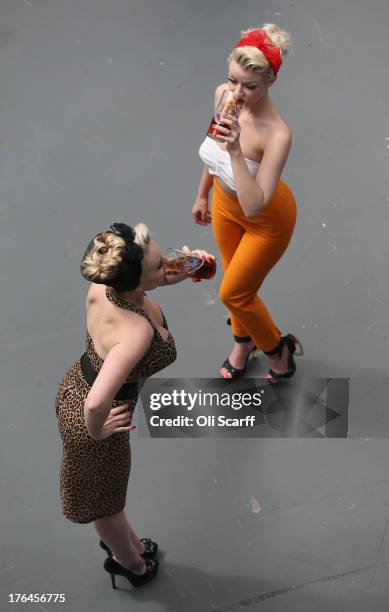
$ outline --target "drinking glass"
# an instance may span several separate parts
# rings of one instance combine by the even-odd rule
[[[195,254],[191,254],[189,255],[182,251],[174,248],[169,248],[165,254],[165,272],[168,274],[183,274],[189,277],[201,279],[209,279],[213,278],[216,272],[216,262],[213,258],[209,261]]]
[[[221,96],[216,106],[215,112],[207,131],[207,135],[211,138],[215,139],[216,133],[216,126],[221,123],[221,119],[227,114],[231,114],[237,118],[238,118],[240,114],[243,107],[243,102],[237,100],[234,96],[234,92],[227,89],[223,91]]]

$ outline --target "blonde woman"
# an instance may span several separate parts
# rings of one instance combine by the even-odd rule
[[[230,321],[235,342],[230,356],[223,364],[221,371],[222,377],[231,379],[244,373],[250,355],[257,346],[267,355],[270,368],[267,376],[272,381],[293,376],[295,369],[294,354],[300,342],[291,334],[282,335],[263,302],[257,294],[265,278],[283,254],[291,239],[296,222],[296,204],[291,189],[280,179],[291,147],[291,130],[269,97],[269,89],[273,85],[290,46],[290,36],[274,24],[266,24],[259,28],[252,28],[242,32],[241,37],[228,58],[228,82],[218,86],[215,91],[215,107],[224,89],[234,90],[235,98],[244,104],[239,120],[228,114],[217,128],[215,140],[207,136],[198,151],[205,165],[192,212],[195,222],[202,226],[212,222],[215,239],[221,252],[224,274],[220,289],[220,297],[230,312]],[[208,198],[212,185],[212,217],[209,209]]]
[[[183,281],[186,276],[165,274],[164,262],[159,247],[150,237],[147,227],[141,223],[133,227],[117,222],[110,229],[99,234],[89,243],[81,263],[81,274],[91,283],[86,300],[87,330],[85,353],[73,365],[62,378],[56,396],[56,412],[63,445],[63,457],[60,476],[60,490],[63,514],[74,523],[93,523],[101,539],[100,544],[108,553],[103,567],[110,573],[114,589],[116,575],[123,575],[135,586],[140,586],[153,578],[158,571],[157,544],[151,540],[138,538],[129,523],[124,510],[131,460],[129,437],[133,412],[138,396],[138,383],[172,363],[176,358],[175,344],[159,305],[144,292],[160,286]],[[205,258],[213,258],[204,251],[198,250],[193,252]]]

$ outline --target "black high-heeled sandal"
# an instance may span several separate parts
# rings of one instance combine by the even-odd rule
[[[134,574],[120,564],[111,556],[107,556],[104,562],[104,568],[111,576],[112,588],[116,590],[116,583],[115,576],[120,575],[128,579],[134,587],[139,587],[151,581],[156,575],[158,571],[159,564],[158,560],[145,559],[147,570],[143,575]]]
[[[140,556],[144,559],[150,559],[152,560],[156,558],[158,551],[158,544],[150,539],[148,538],[144,538],[139,540],[144,544],[145,549],[144,553]],[[112,556],[112,552],[110,548],[106,545],[104,541],[100,540],[99,544],[101,548],[107,552],[108,556]]]
[[[276,355],[281,356],[284,347],[287,346],[289,352],[288,359],[288,370],[283,373],[274,372],[270,367],[268,374],[269,380],[273,379],[278,380],[291,378],[295,374],[296,366],[293,355],[300,356],[304,354],[303,348],[301,343],[293,334],[287,334],[286,336],[282,336],[278,345],[276,348],[270,351],[264,351],[265,354],[269,356]],[[299,347],[299,352],[296,352],[297,347]]]
[[[226,369],[231,375],[229,378],[223,377],[226,380],[231,380],[235,379],[240,376],[246,371],[249,358],[257,356],[259,349],[255,345],[248,354],[247,354],[244,367],[240,369],[235,368],[230,362],[228,357],[224,362],[221,367]],[[243,337],[234,335],[234,340],[239,343],[246,343],[251,341],[251,337],[247,336]],[[231,320],[229,317],[226,321],[227,325],[231,326]]]
[[[248,361],[250,357],[255,357],[256,355],[257,348],[255,345],[248,354],[247,354],[244,367],[240,369],[236,368],[230,363],[229,358],[226,359],[222,365],[222,368],[225,368],[231,375],[231,377],[222,377],[226,380],[231,380],[235,379],[245,373],[247,367]]]

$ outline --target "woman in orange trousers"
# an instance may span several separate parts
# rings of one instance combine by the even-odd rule
[[[267,355],[270,367],[268,376],[271,380],[291,377],[295,371],[294,353],[300,343],[292,334],[282,335],[263,302],[257,294],[266,276],[283,254],[291,239],[296,221],[296,204],[292,193],[280,177],[288,156],[291,144],[291,131],[269,98],[269,89],[276,79],[278,71],[290,45],[289,35],[274,24],[266,24],[261,28],[250,29],[242,33],[242,38],[235,46],[228,60],[228,82],[218,86],[215,91],[215,107],[225,89],[233,91],[235,101],[244,105],[238,120],[232,113],[222,117],[212,137],[207,136],[198,151],[205,165],[192,213],[196,222],[202,226],[212,222],[215,238],[221,253],[224,275],[220,290],[220,298],[229,310],[235,344],[229,357],[223,364],[221,373],[224,378],[234,378],[245,371],[249,356],[257,346]],[[208,194],[213,185],[212,218],[208,205]]]

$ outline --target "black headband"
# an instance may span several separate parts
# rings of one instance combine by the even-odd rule
[[[136,234],[134,229],[130,226],[126,224],[122,223],[115,223],[111,225],[110,224],[110,229],[113,233],[123,237],[123,238],[132,242],[134,239]]]
[[[113,287],[119,291],[131,291],[139,286],[142,270],[143,249],[134,242],[136,235],[135,230],[129,225],[122,223],[115,223],[109,227],[113,233],[123,238],[126,244],[126,248],[122,255],[122,260],[119,264],[117,274],[111,282]]]

